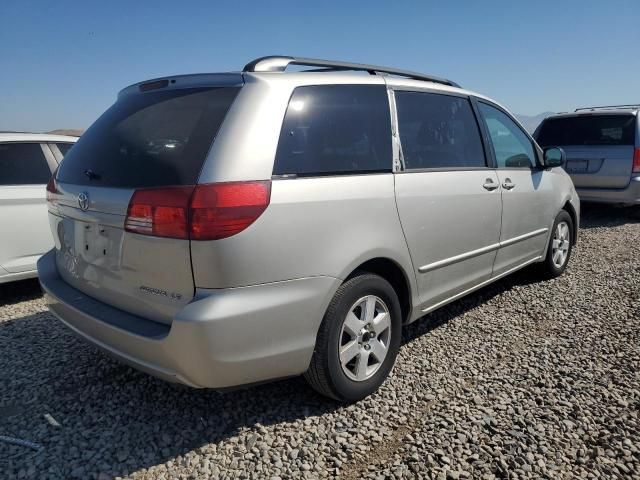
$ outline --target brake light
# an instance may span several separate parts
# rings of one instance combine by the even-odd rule
[[[55,201],[55,196],[58,192],[59,193],[57,189],[57,185],[55,181],[55,172],[50,178],[46,186],[46,201],[52,203],[56,202]]]
[[[125,222],[125,230],[130,232],[161,237],[188,239],[188,206],[194,187],[190,186],[143,189],[135,191],[130,201]]]
[[[640,173],[640,148],[636,148],[634,152],[634,156],[632,172],[635,173]]]
[[[125,222],[125,230],[134,233],[162,237],[199,240],[212,240],[226,238],[241,232],[254,222],[269,206],[271,181],[250,181],[248,182],[234,182],[144,189],[136,190],[131,198]]]
[[[226,238],[234,235],[242,231],[252,224],[268,207],[270,201],[271,181],[253,181],[249,182],[235,182],[199,185],[195,189],[191,204],[191,240],[210,240]]]

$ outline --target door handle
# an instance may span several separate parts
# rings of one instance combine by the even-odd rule
[[[486,190],[491,191],[495,190],[498,188],[498,184],[494,182],[493,181],[491,178],[487,178],[484,183],[483,186]]]
[[[503,183],[502,186],[504,189],[508,190],[512,190],[516,185],[512,182],[510,178],[506,178]]]

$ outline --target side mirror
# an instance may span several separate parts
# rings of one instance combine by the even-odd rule
[[[565,152],[561,148],[557,147],[549,147],[544,150],[543,162],[545,168],[551,168],[563,166],[565,162]]]

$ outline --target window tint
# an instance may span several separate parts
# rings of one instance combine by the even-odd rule
[[[537,134],[537,141],[541,146],[590,145],[635,145],[635,133],[636,117],[632,115],[584,115],[571,117],[561,117],[546,119],[542,124]]]
[[[392,159],[390,117],[387,93],[384,86],[337,85],[297,87],[290,100],[281,132],[273,173],[277,175],[291,174],[304,175],[391,171]]]
[[[408,169],[472,167],[484,167],[486,163],[478,126],[468,99],[439,94],[412,92],[396,92],[395,96],[398,114],[398,123],[405,166]]]
[[[63,157],[67,155],[67,153],[71,148],[74,144],[72,143],[56,143],[56,145],[60,151],[63,156]]]
[[[42,151],[40,144],[36,143],[6,143],[0,145],[0,185],[15,185],[46,184],[51,176],[51,172]]]
[[[536,165],[534,149],[533,145],[528,136],[519,128],[517,124],[501,111],[484,103],[479,102],[479,107],[489,132],[499,168],[510,167],[532,167]]]
[[[68,152],[60,166],[57,179],[62,182],[114,187],[148,187],[195,183],[210,147],[239,88],[198,88],[161,90],[123,96],[97,120]],[[97,176],[90,180],[85,172],[90,169]]]

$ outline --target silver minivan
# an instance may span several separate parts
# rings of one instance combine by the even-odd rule
[[[542,147],[561,147],[566,153],[565,169],[571,177],[582,201],[615,204],[626,206],[640,205],[640,123],[637,119],[640,105],[621,105],[617,106],[590,107],[581,108],[572,113],[557,114],[546,118],[535,131],[534,137]]]
[[[48,203],[55,248],[39,261],[39,274],[51,311],[76,333],[113,356],[158,377],[196,387],[223,389],[303,374],[318,392],[341,401],[356,401],[375,391],[390,372],[400,345],[402,326],[448,303],[528,265],[536,264],[542,274],[552,278],[564,272],[579,230],[579,200],[568,175],[562,170],[563,152],[557,149],[542,150],[502,106],[444,79],[385,67],[290,57],[265,57],[249,63],[242,72],[168,77],[135,84],[121,91],[116,102],[90,127],[66,157],[48,188]]]

